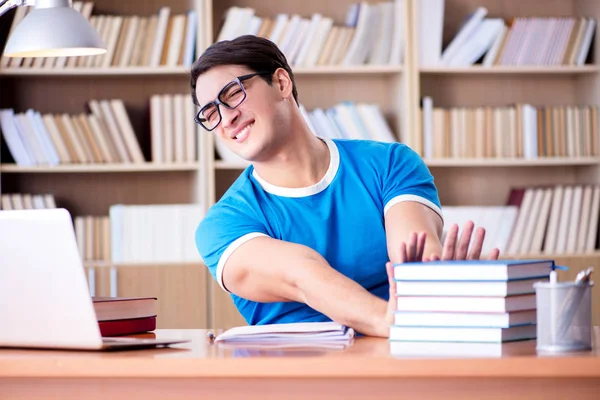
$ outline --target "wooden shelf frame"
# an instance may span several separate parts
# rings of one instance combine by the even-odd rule
[[[57,166],[20,166],[12,164],[0,164],[0,172],[7,173],[91,173],[114,172],[150,172],[173,171],[197,171],[200,167],[200,162],[190,163],[181,163],[165,164],[147,162],[143,164],[124,164],[120,163],[116,164],[65,164]]]

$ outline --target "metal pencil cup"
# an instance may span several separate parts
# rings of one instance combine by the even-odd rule
[[[536,291],[537,317],[537,350],[541,352],[565,352],[591,350],[592,345],[592,314],[591,291],[593,286],[592,282],[577,283],[573,282],[560,282],[556,283],[538,282],[533,285]]]

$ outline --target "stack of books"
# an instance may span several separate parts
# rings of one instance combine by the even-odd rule
[[[397,285],[397,309],[394,322],[390,329],[390,339],[392,348],[406,346],[393,342],[498,343],[536,338],[536,299],[533,283],[548,280],[550,271],[554,268],[554,262],[550,260],[499,260],[491,261],[469,260],[453,260],[419,263],[406,263],[394,265],[394,275]]]
[[[128,335],[141,333],[156,330],[156,297],[100,297],[92,297],[93,304],[102,337]]]

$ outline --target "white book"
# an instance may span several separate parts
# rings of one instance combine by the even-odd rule
[[[546,231],[546,235],[543,248],[543,252],[546,254],[555,254],[558,235],[559,223],[562,206],[564,190],[563,185],[558,185],[554,187],[551,209],[549,217],[548,224]]]
[[[433,158],[433,139],[434,135],[433,128],[433,107],[434,107],[432,98],[428,96],[424,96],[422,100],[422,120],[423,142],[423,153],[425,159],[429,159]]]
[[[497,343],[517,340],[532,339],[536,338],[536,325],[532,324],[507,328],[484,328],[444,327],[437,328],[429,327],[402,327],[392,326],[390,329],[390,335],[389,340],[394,341],[428,341],[459,342],[486,342]]]
[[[562,254],[566,252],[570,220],[571,216],[571,212],[573,197],[573,186],[566,186],[564,192],[559,222],[557,227],[558,233],[555,250],[556,254]]]
[[[600,186],[594,186],[592,198],[591,211],[590,224],[589,222],[586,238],[586,244],[585,249],[587,252],[591,252],[595,251],[598,232],[598,227],[600,211]]]
[[[587,235],[591,217],[593,188],[591,185],[586,185],[583,190],[581,215],[575,251],[578,253],[582,253],[585,251],[585,247],[587,240]]]
[[[283,33],[288,23],[289,18],[287,14],[279,13],[275,18],[274,26],[270,34],[269,39],[280,47],[280,41],[282,37],[282,33]]]
[[[533,283],[548,279],[539,277],[532,279],[519,279],[504,281],[400,281],[396,282],[396,293],[401,296],[493,296],[504,297],[510,295],[527,294],[534,293]]]
[[[395,10],[396,5],[395,2],[389,1],[376,4],[375,7],[377,7],[381,16],[380,22],[372,49],[369,53],[367,60],[368,64],[378,65],[387,64],[390,58],[390,51],[392,47],[392,42],[394,34]],[[400,23],[396,29],[404,29],[404,24]]]
[[[191,66],[194,60],[195,49],[196,45],[196,33],[198,29],[198,21],[197,14],[195,10],[190,10],[187,14],[187,20],[185,36],[185,44],[183,58],[183,66]]]
[[[504,24],[504,20],[497,18],[484,18],[472,33],[454,53],[452,57],[445,62],[445,65],[458,67],[461,66],[471,66],[487,52],[493,44],[495,39],[501,31]]]
[[[156,67],[160,65],[163,48],[165,45],[165,41],[171,10],[169,6],[164,6],[159,9],[158,14],[158,20],[156,28],[156,34],[155,34],[151,49],[151,53],[149,62],[149,66]]]
[[[296,323],[274,324],[242,326],[231,328],[220,334],[215,338],[215,342],[252,342],[256,341],[265,342],[295,342],[299,343],[306,342],[314,343],[331,341],[342,342],[350,342],[354,337],[354,330],[343,325],[333,322],[307,322],[303,323]]]
[[[526,310],[524,311],[505,313],[471,313],[449,312],[403,312],[399,311],[394,313],[394,326],[400,326],[433,327],[482,327],[507,328],[512,326],[536,324],[536,310]]]
[[[394,7],[393,35],[391,41],[391,45],[389,60],[389,64],[396,65],[401,64],[404,60],[404,55],[406,44],[407,21],[406,12],[406,0],[394,0]],[[440,31],[440,41],[439,46],[440,48],[436,54],[441,54],[441,29]],[[438,2],[441,2],[443,6],[443,0],[432,0]],[[443,24],[443,20],[441,26]]]
[[[508,31],[508,28],[504,22],[503,23],[490,48],[485,55],[482,62],[482,66],[487,67],[492,67],[497,56],[501,46]]]
[[[15,122],[15,115],[13,109],[2,109],[0,112],[0,129],[10,152],[17,165],[22,166],[28,166],[35,165],[36,161],[34,157],[30,152],[29,148],[25,141],[25,137],[22,137]]]
[[[587,22],[583,39],[579,48],[576,56],[575,65],[580,66],[584,65],[588,55],[596,26],[596,22],[594,18],[589,18]]]
[[[487,9],[484,7],[478,7],[475,11],[468,16],[456,35],[442,53],[441,60],[442,64],[449,65],[450,60],[457,54],[460,48],[477,28],[487,14]]]
[[[576,245],[579,239],[577,235],[579,231],[580,222],[582,206],[583,188],[581,185],[578,185],[573,188],[573,197],[571,206],[569,222],[568,227],[564,228],[568,230],[568,234],[566,248],[566,252],[569,254],[574,254],[576,249]]]

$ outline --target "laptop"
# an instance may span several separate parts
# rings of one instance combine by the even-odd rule
[[[0,211],[0,347],[37,348],[87,350],[119,350],[164,347],[189,340],[170,340],[120,337],[102,338],[97,320],[82,261],[79,253],[71,216],[67,209],[11,210]]]

